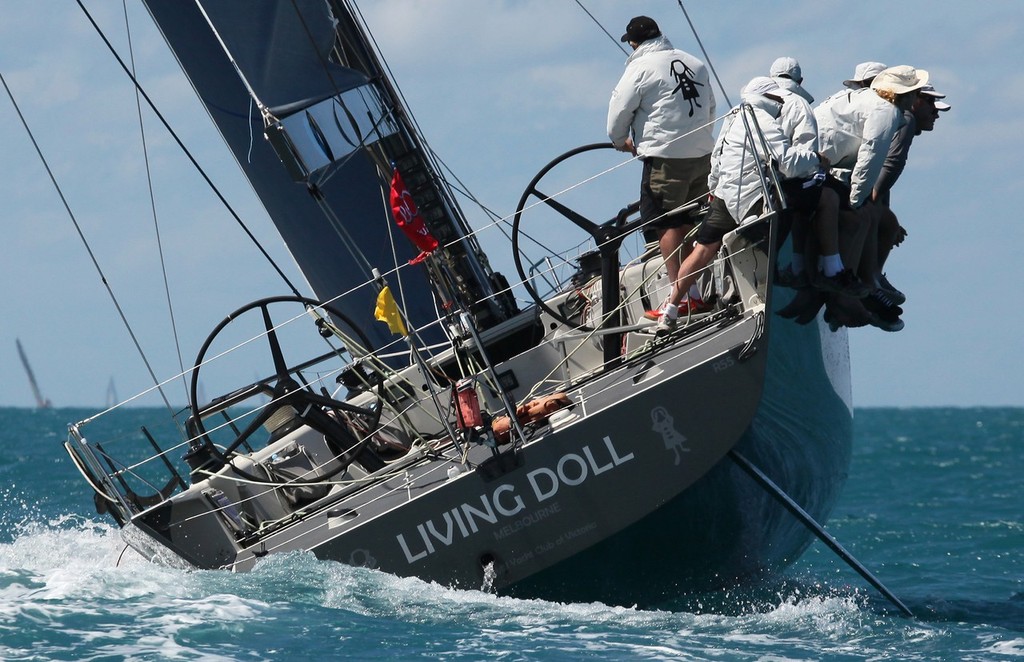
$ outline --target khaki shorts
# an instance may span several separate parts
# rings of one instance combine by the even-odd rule
[[[710,173],[710,155],[701,157],[678,159],[669,159],[657,157],[645,157],[641,186],[640,213],[643,220],[648,223],[648,227],[669,228],[692,223],[689,213],[664,215],[672,210],[695,200],[702,202],[708,193],[707,181]]]

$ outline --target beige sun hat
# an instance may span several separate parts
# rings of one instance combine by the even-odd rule
[[[871,84],[871,89],[891,91],[896,94],[903,94],[917,90],[927,85],[929,76],[928,71],[921,69],[917,69],[909,65],[898,65],[884,70],[875,77]]]

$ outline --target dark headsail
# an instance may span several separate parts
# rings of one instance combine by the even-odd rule
[[[22,363],[28,377],[33,394],[36,401],[36,406],[41,409],[48,409],[52,407],[51,401],[43,396],[39,388],[35,377],[19,339],[16,339],[17,350]]]
[[[435,168],[347,0],[252,3],[247,0],[144,0],[150,12],[263,203],[317,297],[327,300],[371,279],[373,267],[387,272],[398,264],[403,264],[418,253],[392,224],[386,194],[394,165],[402,174],[429,229],[444,247],[431,262],[432,280],[423,267],[402,270],[400,290],[408,315],[415,326],[436,319],[435,298],[453,298],[472,311],[481,327],[490,327],[515,311],[511,296],[493,296],[503,288],[501,276],[495,277],[450,192]],[[335,305],[355,320],[372,319],[376,290],[365,287]],[[369,331],[383,341],[389,332],[381,325],[368,324]],[[425,339],[438,339],[440,332],[435,326]]]

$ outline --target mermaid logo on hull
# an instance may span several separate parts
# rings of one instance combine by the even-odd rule
[[[463,503],[415,526],[415,532],[407,539],[405,534],[397,534],[396,539],[408,563],[415,563],[436,552],[439,546],[450,546],[458,539],[465,539],[481,531],[482,527],[498,524],[500,520],[520,517],[494,532],[495,538],[499,540],[521,528],[529,526],[561,511],[557,502],[525,513],[528,503],[535,507],[556,496],[561,489],[577,487],[592,477],[608,472],[635,458],[633,453],[619,454],[609,436],[594,448],[587,444],[577,453],[566,453],[552,466],[539,467],[526,474],[526,484],[504,483],[480,495],[479,499]]]

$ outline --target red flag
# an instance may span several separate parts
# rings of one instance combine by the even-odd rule
[[[411,265],[422,261],[437,248],[438,242],[430,233],[418,211],[416,206],[397,169],[395,167],[391,183],[390,202],[396,223],[421,252],[418,256],[409,261]]]

